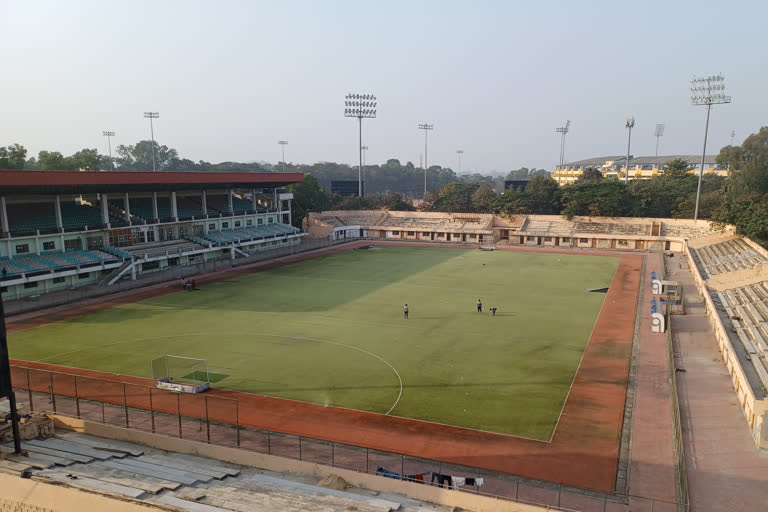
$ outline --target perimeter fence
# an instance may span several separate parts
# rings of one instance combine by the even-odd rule
[[[12,364],[12,383],[23,414],[29,412],[47,412],[125,428],[283,457],[435,486],[450,486],[435,475],[465,478],[475,484],[453,487],[460,491],[566,512],[627,512],[639,510],[662,512],[688,511],[688,505],[639,496],[606,493],[569,487],[558,483],[533,480],[520,476],[492,472],[476,468],[338,442],[256,428],[242,420],[244,414],[237,399],[205,394],[184,394],[161,389],[143,384],[111,380],[64,372],[46,370]]]

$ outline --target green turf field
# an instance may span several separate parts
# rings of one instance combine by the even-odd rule
[[[549,441],[605,296],[586,289],[608,287],[620,259],[598,256],[384,246],[373,250],[355,250],[205,286],[192,293],[180,292],[20,332],[9,336],[12,358],[151,377],[151,359],[166,353],[208,359],[218,387],[401,416]],[[476,299],[482,298],[485,312],[476,313]],[[410,305],[410,319],[403,319],[403,303]],[[495,318],[487,310],[493,306],[499,307]]]

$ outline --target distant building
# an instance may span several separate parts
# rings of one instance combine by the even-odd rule
[[[365,197],[365,183],[363,180],[362,185],[356,180],[335,180],[331,182],[331,193],[336,193],[344,197],[357,197],[360,191],[358,187],[362,186],[362,192]]]
[[[517,190],[525,190],[529,180],[504,180],[504,189],[505,191],[510,188]]]
[[[556,167],[552,174],[553,179],[560,185],[574,183],[583,173],[584,169],[591,168],[599,170],[605,178],[625,179],[626,173],[626,156],[605,156],[572,162]],[[642,156],[630,158],[629,180],[648,179],[663,173],[668,162],[677,159],[681,159],[687,161],[691,167],[691,173],[698,172],[701,166],[701,155],[669,155],[667,156]],[[728,176],[728,170],[719,168],[715,162],[716,156],[710,155],[705,157],[704,175],[714,174],[720,176]]]

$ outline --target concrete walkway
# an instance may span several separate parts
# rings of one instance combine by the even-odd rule
[[[675,274],[669,277],[684,284],[687,303],[687,315],[673,317],[672,324],[677,368],[686,370],[677,373],[691,506],[692,512],[707,511],[768,511],[768,455],[759,452],[752,441],[727,370],[720,356],[715,337],[705,312],[704,304],[683,258],[673,258],[666,267]]]

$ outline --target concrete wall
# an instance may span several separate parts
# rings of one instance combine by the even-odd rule
[[[460,491],[396,480],[354,471],[232,448],[224,447],[121,428],[83,420],[53,415],[55,427],[82,432],[97,436],[137,443],[172,452],[200,455],[246,466],[254,467],[282,473],[291,473],[316,476],[319,480],[331,474],[340,476],[353,486],[361,488],[401,494],[414,499],[479,512],[538,512],[555,509],[514,502]],[[122,512],[114,509],[109,512]]]

